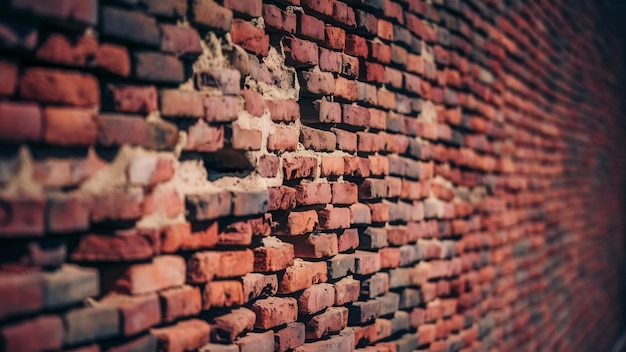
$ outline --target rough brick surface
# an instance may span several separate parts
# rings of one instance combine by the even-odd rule
[[[426,351],[609,350],[623,327],[624,217],[625,153],[623,39],[616,30],[625,14],[619,1],[471,0],[0,0],[0,351],[352,351]]]

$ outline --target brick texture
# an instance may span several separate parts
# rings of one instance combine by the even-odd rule
[[[624,121],[624,44],[616,31],[625,14],[615,8],[620,1],[465,0],[0,0],[0,351],[230,351],[608,351],[624,327],[625,222],[626,128]]]

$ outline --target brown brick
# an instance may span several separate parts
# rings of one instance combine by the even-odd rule
[[[259,329],[267,330],[267,329],[288,323],[294,322],[297,318],[298,311],[298,307],[296,299],[289,297],[282,298],[276,297],[269,297],[269,298],[258,300],[252,304],[252,309],[256,315],[256,320],[255,327]]]
[[[99,104],[100,98],[100,92],[97,79],[91,75],[59,70],[42,68],[28,68],[21,76],[19,84],[19,95],[23,98],[29,100],[33,100],[45,103],[59,104],[63,104],[81,107],[93,107]]]
[[[175,325],[151,330],[151,334],[155,336],[159,343],[159,351],[176,352],[182,352],[196,349],[209,342],[209,335],[211,331],[211,326],[204,321],[197,319],[192,319],[180,322]]]

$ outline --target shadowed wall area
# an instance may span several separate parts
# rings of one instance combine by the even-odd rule
[[[624,330],[626,120],[624,116],[624,5],[619,1],[445,0],[0,0],[0,351],[130,352],[135,351],[202,352],[339,351],[390,352],[435,351],[609,351]]]

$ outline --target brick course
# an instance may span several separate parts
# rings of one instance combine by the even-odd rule
[[[561,2],[538,0],[275,0],[14,0],[2,2],[0,22],[0,351],[364,351],[609,350],[622,328],[623,293],[618,286],[624,267],[624,201],[626,133],[621,107],[623,46],[615,32],[607,2],[588,0]]]

